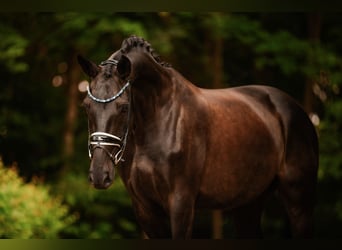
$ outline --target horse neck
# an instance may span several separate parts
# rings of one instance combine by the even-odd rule
[[[174,69],[165,69],[164,74],[158,76],[160,78],[142,80],[139,84],[143,88],[133,88],[132,91],[133,96],[132,100],[133,102],[132,113],[134,122],[133,127],[135,142],[138,144],[145,144],[149,140],[154,140],[149,136],[152,134],[158,134],[158,131],[165,129],[165,121],[169,115],[171,115],[170,109],[177,109],[180,105],[179,99],[188,88],[187,84],[179,75],[175,73]],[[152,81],[159,81],[158,83],[150,84]]]
[[[195,93],[198,92],[198,88],[188,81],[180,74],[176,71],[170,68],[165,78],[161,77],[164,82],[160,84],[161,88],[154,88],[149,85],[152,79],[146,79],[139,82],[144,88],[141,89],[132,87],[131,105],[131,121],[128,138],[126,152],[124,156],[125,162],[122,163],[122,167],[119,171],[121,178],[127,187],[131,172],[132,163],[137,147],[141,146],[144,147],[153,145],[158,147],[162,142],[159,136],[167,131],[171,132],[168,126],[175,123],[169,122],[180,115],[180,110],[183,105],[184,100],[181,99],[185,97],[187,102],[197,99]]]
[[[158,112],[157,109],[171,102],[167,99],[172,95],[172,84],[169,83],[169,77],[167,72],[155,72],[155,74],[150,74],[148,78],[141,78],[131,83],[130,94],[131,95],[128,99],[130,100],[130,119],[129,132],[124,157],[124,162],[122,162],[118,172],[125,185],[127,186],[130,175],[133,160],[136,147],[136,145],[141,144],[145,137],[147,128],[153,126],[155,123]]]

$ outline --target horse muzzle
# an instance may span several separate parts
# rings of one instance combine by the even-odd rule
[[[91,171],[89,174],[89,182],[97,189],[106,189],[110,187],[113,182],[112,178],[109,176],[108,172],[106,172],[101,176],[98,178],[94,177],[94,175]]]
[[[99,148],[98,148],[94,150],[90,165],[89,174],[88,178],[91,185],[95,187],[97,189],[106,189],[110,187],[113,182],[115,173],[115,166],[112,160],[108,157],[107,153]]]
[[[94,186],[97,189],[106,189],[110,187],[113,182],[114,176],[113,169],[112,171],[108,170],[104,170],[99,167],[94,169],[94,171],[92,167],[91,168],[89,172],[89,178],[88,176],[89,181],[93,187]]]
[[[103,132],[93,132],[89,137],[88,144],[89,156],[91,160],[91,166],[89,172],[89,181],[95,188],[100,189],[106,189],[112,184],[114,176],[114,167],[117,166],[122,159],[124,146],[122,139],[116,136]]]

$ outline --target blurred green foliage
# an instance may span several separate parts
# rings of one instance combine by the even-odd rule
[[[67,174],[59,183],[54,186],[56,194],[63,193],[65,202],[71,207],[73,212],[77,214],[79,219],[72,225],[64,230],[61,235],[65,238],[88,238],[92,239],[101,238],[120,238],[124,237],[135,238],[140,238],[139,231],[135,222],[133,211],[130,209],[131,205],[129,197],[120,179],[116,178],[112,187],[105,191],[99,191],[90,186],[87,181],[86,170],[84,174]]]
[[[5,168],[0,160],[0,238],[58,238],[60,232],[71,225],[76,219],[75,215],[71,215],[67,206],[63,204],[61,199],[51,196],[46,186],[34,182],[26,183],[18,176],[17,171],[13,168]]]
[[[320,126],[320,143],[321,153],[319,175],[319,180],[332,179],[337,181],[342,179],[342,139],[341,135],[342,127],[342,100],[338,99],[340,100],[328,101],[325,106],[325,118],[322,122]]]
[[[22,36],[13,28],[9,26],[4,25],[0,23],[0,35],[3,39],[0,39],[0,62],[4,63],[7,69],[8,70],[14,73],[19,72],[23,72],[27,70],[29,66],[24,62],[17,59],[25,54],[25,51],[29,41]]]
[[[71,212],[79,218],[67,227],[59,227],[61,237],[72,238],[137,238],[142,235],[135,221],[128,194],[118,177],[112,187],[106,191],[93,190],[87,183],[87,175],[89,164],[87,157],[87,122],[85,113],[79,108],[73,129],[74,137],[74,154],[68,160],[64,154],[65,115],[68,108],[68,91],[71,85],[71,75],[80,71],[75,61],[76,54],[81,54],[98,63],[106,58],[120,47],[122,40],[132,34],[143,36],[166,61],[171,63],[173,67],[198,86],[210,88],[216,72],[213,67],[217,41],[221,41],[222,47],[220,54],[222,62],[222,87],[260,83],[275,86],[290,94],[303,104],[308,90],[312,95],[312,115],[316,116],[320,145],[320,162],[316,217],[316,237],[341,237],[342,215],[342,103],[341,99],[342,69],[342,33],[340,27],[342,19],[339,13],[322,14],[319,29],[319,41],[310,39],[308,33],[308,13],[162,13],[23,13],[19,15],[8,13],[0,13],[0,154],[7,166],[17,162],[19,174],[30,181],[35,175],[44,180],[43,185],[70,207]],[[279,237],[288,233],[288,223],[283,218],[284,212],[272,197],[267,206],[263,222],[268,237]],[[210,237],[210,220],[207,215],[199,214],[194,230],[194,237]],[[226,235],[233,236],[231,220],[225,218],[224,229]],[[14,234],[10,237],[56,237],[34,234],[27,236]],[[76,98],[80,107],[84,94],[78,93]],[[63,80],[58,85],[51,84],[56,76]],[[312,88],[306,89],[307,81],[312,81]],[[6,200],[0,206],[10,206]],[[86,79],[82,74],[78,81]],[[35,184],[30,183],[31,190]]]

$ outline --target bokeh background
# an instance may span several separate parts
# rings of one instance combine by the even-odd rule
[[[315,238],[337,238],[342,236],[342,101],[341,97],[342,77],[342,13],[190,13],[186,12],[124,13],[0,13],[0,232],[0,238],[70,238],[131,239],[142,238],[143,234],[136,223],[129,198],[119,177],[108,191],[98,191],[89,186],[87,179],[89,164],[87,153],[87,140],[88,136],[86,115],[81,105],[88,82],[77,63],[76,56],[81,54],[98,63],[120,48],[122,40],[133,34],[143,37],[150,42],[158,54],[197,86],[208,88],[221,88],[252,84],[267,84],[283,90],[295,98],[304,108],[317,128],[320,144],[320,162],[318,185],[317,204],[315,212]],[[229,213],[201,211],[196,214],[193,237],[198,238],[231,238],[235,237]],[[262,220],[265,238],[289,238],[289,225],[281,206],[273,196],[268,200]]]

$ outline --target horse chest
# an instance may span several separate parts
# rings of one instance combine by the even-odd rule
[[[164,164],[158,164],[145,154],[140,154],[135,156],[133,161],[130,180],[131,182],[131,188],[136,195],[141,199],[146,200],[153,200],[154,202],[163,203],[167,201],[167,195],[169,188],[169,184],[167,178],[168,167]]]

